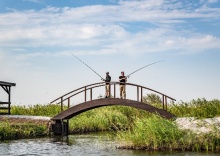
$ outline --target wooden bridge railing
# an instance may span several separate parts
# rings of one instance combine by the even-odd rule
[[[51,102],[51,104],[54,103],[61,104],[61,111],[63,111],[63,106],[65,101],[67,101],[68,107],[69,109],[70,107],[70,100],[72,97],[84,92],[84,100],[85,102],[88,101],[87,97],[87,93],[88,89],[90,92],[90,99],[88,100],[93,100],[92,97],[92,92],[94,88],[105,86],[105,82],[98,82],[100,83],[96,83],[81,87],[63,95],[56,99]],[[137,87],[137,100],[138,102],[140,97],[140,102],[143,102],[143,89],[145,89],[153,92],[158,94],[162,96],[162,102],[163,110],[167,110],[167,99],[169,99],[175,101],[175,99],[171,97],[157,91],[150,88],[149,88],[135,84],[129,83],[124,83],[128,86],[132,86]],[[116,85],[118,85],[121,83],[119,82],[110,82],[110,95],[113,95],[113,98],[116,98]],[[112,90],[111,91],[111,86],[113,86],[113,94],[111,94]],[[139,92],[140,90],[140,94]]]

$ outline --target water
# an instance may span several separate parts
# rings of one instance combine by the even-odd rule
[[[115,155],[118,156],[148,156],[146,155],[153,156],[215,156],[220,155],[220,153],[216,153],[208,152],[210,153],[203,152],[205,153],[199,152],[154,152],[141,151],[129,150],[120,150],[115,148],[116,144],[114,140],[106,134],[89,134],[85,135],[71,135],[68,137],[41,138],[33,139],[27,139],[17,140],[6,142],[0,142],[0,155],[3,156],[48,156],[48,155],[53,156],[70,156],[74,155],[81,156],[111,156]]]

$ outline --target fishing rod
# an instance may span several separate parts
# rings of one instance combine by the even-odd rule
[[[126,76],[128,78],[133,74],[139,71],[140,70],[141,70],[147,67],[157,63],[165,61],[166,60],[160,60],[162,61],[157,61],[147,65],[138,69]]]
[[[101,76],[94,70],[84,62],[72,53],[70,51],[69,53],[71,54],[76,58],[90,69],[97,75],[102,79],[100,80],[105,80],[101,77],[103,76]]]

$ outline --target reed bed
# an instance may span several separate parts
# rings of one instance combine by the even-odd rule
[[[169,111],[173,114],[174,114],[178,117],[188,117],[205,118],[212,118],[218,116],[220,116],[220,100],[216,99],[208,101],[204,98],[201,99],[193,100],[192,100],[189,102],[183,102],[183,101],[176,103],[177,104],[172,103],[169,105],[168,110]]]
[[[69,120],[70,126],[69,124],[70,129],[70,133],[78,133],[93,132],[108,131],[112,131],[125,130],[133,126],[134,121],[138,118],[141,118],[149,116],[149,113],[146,112],[141,110],[138,110],[134,108],[123,106],[111,106],[107,107],[104,107],[92,110],[90,110],[79,115]]]
[[[21,106],[12,106],[11,109],[11,114],[14,115],[24,115],[41,116],[46,116],[50,117],[54,116],[62,111],[60,111],[60,106],[55,104],[44,105],[36,104],[37,105]]]
[[[25,122],[27,123],[21,122],[12,122],[8,120],[5,120],[0,122],[0,140],[18,139],[27,138],[34,138],[39,137],[46,136],[50,133],[48,133],[48,129],[46,125],[44,124],[35,124],[31,122]]]
[[[114,130],[112,131],[123,130],[127,129],[132,126],[133,126],[134,121],[138,118],[149,117],[151,114],[145,111],[136,109],[134,108],[123,106],[110,106],[108,107],[103,107],[87,111],[69,120],[69,129],[70,133],[81,133],[92,132],[109,131]],[[54,116],[60,112],[60,106],[58,105],[52,104],[50,105],[45,105],[23,106],[13,106],[11,110],[12,114],[17,115],[25,115],[46,116],[50,116],[50,117]]]
[[[204,150],[209,151],[220,151],[220,135],[218,130],[212,133],[206,134],[204,133],[196,134],[190,131],[184,131],[179,129],[175,122],[170,121],[163,118],[159,116],[154,115],[149,118],[136,120],[134,126],[130,129],[126,131],[118,132],[117,137],[121,144],[116,148],[123,149],[130,149],[153,150],[168,150],[170,151],[175,150],[179,150],[186,151],[184,150],[196,151],[200,151]]]

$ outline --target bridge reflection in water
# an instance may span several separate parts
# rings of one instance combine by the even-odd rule
[[[136,87],[137,95],[137,100],[122,99],[116,98],[116,85],[119,85],[119,82],[111,82],[110,84],[111,88],[112,88],[113,85],[113,91],[112,98],[94,99],[92,97],[93,89],[99,87],[105,86],[105,82],[99,82],[101,83],[96,83],[81,87],[66,94],[65,94],[54,100],[50,103],[56,103],[61,105],[61,113],[58,114],[52,118],[50,119],[56,122],[54,123],[56,124],[52,124],[52,132],[55,134],[60,135],[64,135],[62,134],[68,135],[68,120],[73,117],[79,114],[92,109],[105,106],[110,106],[117,105],[128,106],[144,110],[153,113],[155,113],[165,118],[170,119],[175,118],[175,116],[168,112],[167,109],[167,100],[170,100],[175,101],[175,99],[171,97],[152,89],[142,86],[135,84],[129,83],[125,83],[125,85]],[[143,89],[148,90],[161,96],[162,96],[162,109],[158,108],[155,107],[148,103],[143,103]],[[79,104],[72,107],[70,107],[70,99],[80,93],[84,93],[84,102]],[[64,111],[63,109],[65,100],[67,103],[68,109]],[[90,98],[88,101],[87,97],[87,93],[88,89],[90,92]],[[110,93],[112,93],[112,89],[111,89],[110,89]]]

